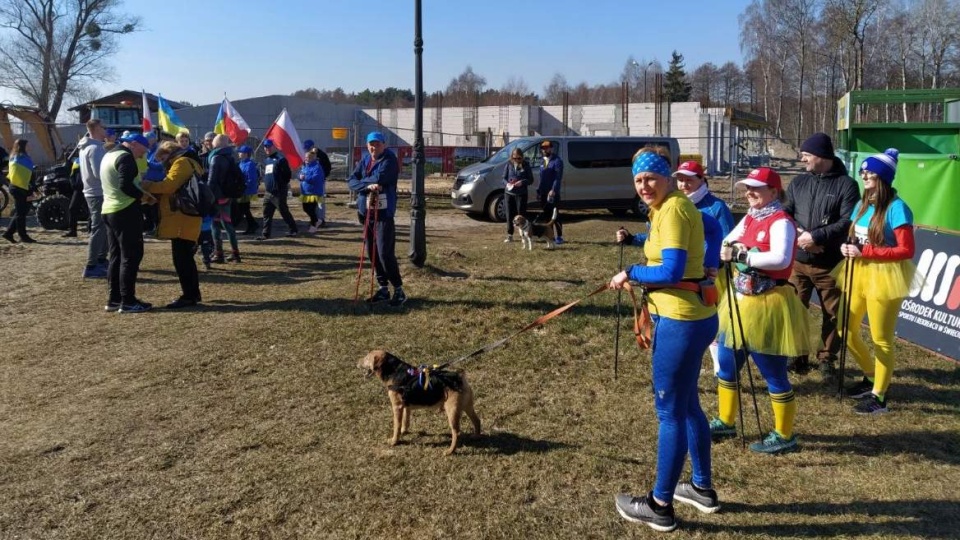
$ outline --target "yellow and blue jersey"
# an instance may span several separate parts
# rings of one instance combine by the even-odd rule
[[[30,157],[24,153],[10,157],[7,177],[12,185],[24,190],[29,190],[30,186],[30,181],[32,177],[34,165]]]

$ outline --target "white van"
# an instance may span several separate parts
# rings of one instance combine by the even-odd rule
[[[564,136],[538,136],[521,138],[513,141],[485,160],[467,167],[458,172],[451,194],[453,206],[469,213],[482,214],[494,221],[505,221],[506,215],[503,200],[503,174],[513,148],[520,148],[533,167],[534,183],[529,189],[529,207],[538,208],[536,193],[543,161],[540,146],[543,141],[550,140],[556,154],[564,161],[564,171],[561,186],[560,209],[607,209],[616,214],[622,214],[631,209],[640,219],[646,219],[647,207],[636,194],[631,171],[632,157],[637,151],[646,146],[665,147],[670,153],[672,170],[678,166],[679,146],[676,138],[657,136],[607,137]]]

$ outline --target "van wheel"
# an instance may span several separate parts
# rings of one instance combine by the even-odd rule
[[[612,214],[617,217],[624,217],[628,213],[628,209],[622,208],[609,208],[608,211]]]
[[[487,201],[486,212],[487,216],[491,221],[498,222],[506,222],[506,210],[503,192],[497,192]]]
[[[636,216],[642,221],[647,221],[649,214],[649,207],[640,197],[636,197],[632,208],[631,209],[635,216]]]

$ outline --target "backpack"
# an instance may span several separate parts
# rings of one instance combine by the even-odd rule
[[[230,163],[225,178],[220,187],[225,198],[238,198],[243,196],[246,190],[246,178],[239,165],[235,159],[230,158]]]
[[[204,217],[211,216],[215,213],[216,203],[214,196],[208,185],[199,179],[196,174],[193,174],[190,179],[179,188],[171,199],[171,209],[182,213],[189,216],[195,216]]]

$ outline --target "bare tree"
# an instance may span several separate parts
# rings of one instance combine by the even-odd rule
[[[476,104],[477,97],[484,89],[487,83],[486,79],[473,71],[472,66],[468,65],[462,73],[450,81],[445,92],[446,97],[451,105],[459,105],[464,106]]]
[[[14,90],[43,112],[52,120],[56,119],[67,95],[76,95],[86,91],[92,83],[104,80],[111,73],[105,60],[116,51],[116,36],[137,31],[141,19],[118,12],[123,0],[5,0],[0,3],[0,29],[5,30],[0,47],[0,86]]]
[[[555,73],[545,87],[543,96],[545,103],[553,105],[557,105],[562,103],[564,93],[569,92],[570,88],[565,77],[559,73]]]

